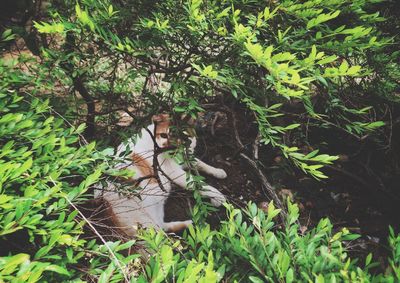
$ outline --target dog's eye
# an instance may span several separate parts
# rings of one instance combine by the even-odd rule
[[[160,137],[166,139],[168,138],[168,134],[166,133],[162,133],[161,132]]]

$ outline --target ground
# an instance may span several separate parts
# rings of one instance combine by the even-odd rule
[[[257,164],[268,180],[276,194],[284,203],[288,197],[298,204],[300,211],[300,230],[304,232],[316,226],[321,218],[328,217],[334,226],[334,230],[338,231],[345,227],[354,233],[360,234],[361,238],[348,243],[348,248],[351,255],[363,258],[372,251],[376,261],[381,262],[381,269],[385,266],[388,256],[387,241],[389,224],[397,231],[400,226],[399,209],[395,195],[383,192],[364,169],[367,165],[351,161],[351,154],[353,150],[351,143],[338,140],[336,148],[341,155],[339,160],[323,171],[330,177],[325,180],[316,180],[297,169],[291,163],[281,156],[280,152],[270,146],[259,146]],[[240,105],[231,105],[222,107],[220,103],[213,103],[205,107],[206,111],[198,122],[197,131],[198,138],[195,155],[206,163],[225,170],[228,176],[225,180],[219,180],[205,175],[205,182],[221,190],[230,202],[239,207],[244,207],[248,201],[254,202],[261,208],[266,208],[271,196],[262,189],[262,182],[254,169],[239,155],[242,152],[253,158],[254,142],[257,136],[257,128],[251,113],[247,113]],[[179,220],[186,220],[190,218],[190,208],[194,202],[190,192],[174,188],[167,202],[166,209],[166,221]],[[212,214],[207,220],[214,227],[218,225],[220,221],[225,219],[225,210],[221,207],[218,212]],[[115,231],[106,228],[110,223],[104,222],[97,227],[105,237],[116,237]],[[99,219],[102,215],[93,218],[93,211],[98,212],[102,210],[98,205],[92,203],[81,208],[89,208],[87,215],[93,219]],[[228,111],[235,111],[237,133],[233,129],[232,114]],[[244,147],[241,151],[238,148],[236,135],[238,135]],[[307,147],[299,138],[297,147]],[[366,155],[376,153],[367,151]],[[392,200],[387,196],[393,196]]]
[[[346,226],[352,232],[362,235],[359,239],[349,243],[350,252],[361,257],[366,256],[369,252],[373,252],[375,258],[383,264],[387,257],[387,241],[389,224],[397,230],[400,225],[399,212],[398,208],[385,202],[385,197],[377,197],[377,193],[366,187],[362,180],[369,182],[366,175],[361,181],[348,172],[357,172],[357,168],[353,168],[344,155],[334,166],[325,170],[330,179],[320,181],[316,180],[293,167],[273,147],[260,147],[260,157],[259,164],[278,195],[283,201],[288,197],[298,204],[300,209],[300,224],[303,232],[314,227],[321,218],[328,217],[334,226],[335,232]],[[211,110],[208,114],[211,121],[202,131],[198,131],[198,147],[195,154],[205,162],[219,168],[223,168],[228,173],[228,178],[221,180],[206,176],[206,182],[221,190],[232,203],[241,207],[245,206],[246,202],[252,201],[263,207],[271,198],[261,188],[260,180],[251,167],[238,155],[237,148],[232,128],[228,115],[218,112],[219,118],[215,119],[216,112]],[[169,199],[166,210],[166,219],[184,219],[188,217],[188,202],[181,190],[176,190]],[[238,119],[238,130],[245,146],[244,151],[250,152],[252,144],[256,136],[256,129],[252,120],[242,113]],[[209,220],[214,225],[224,218],[224,214],[222,210]]]

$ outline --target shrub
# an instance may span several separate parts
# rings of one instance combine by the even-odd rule
[[[283,226],[277,227],[273,220],[280,212],[271,203],[266,214],[253,204],[242,210],[227,205],[228,218],[213,230],[196,216],[197,223],[177,239],[153,230],[142,231],[141,238],[152,254],[148,259],[137,254],[126,255],[125,250],[136,242],[105,242],[100,236],[97,241],[85,238],[84,228],[93,228],[76,205],[90,197],[86,192],[107,168],[103,154],[97,151],[94,143],[87,143],[81,135],[85,126],[74,127],[61,117],[71,118],[77,126],[82,114],[87,125],[85,134],[88,139],[96,138],[96,128],[103,127],[109,133],[115,133],[118,111],[125,111],[136,119],[134,128],[142,128],[147,117],[161,110],[194,115],[202,109],[200,103],[219,96],[240,102],[254,115],[263,144],[273,146],[302,170],[316,178],[327,178],[320,169],[338,157],[314,150],[304,151],[297,146],[296,139],[285,139],[290,130],[295,138],[304,138],[310,128],[337,130],[358,139],[371,137],[385,125],[375,115],[385,103],[397,101],[394,93],[399,78],[398,53],[383,55],[384,48],[392,41],[380,35],[375,26],[384,19],[378,14],[368,12],[377,0],[337,1],[270,1],[267,5],[258,1],[171,1],[64,1],[54,1],[47,19],[34,23],[42,39],[40,62],[30,62],[30,73],[22,72],[12,63],[1,61],[0,110],[0,243],[4,251],[0,260],[0,282],[46,281],[153,282],[171,281],[186,282],[249,281],[253,282],[298,281],[394,282],[400,280],[400,238],[391,230],[389,239],[392,255],[385,273],[374,274],[371,254],[363,265],[347,255],[346,243],[356,238],[345,229],[333,235],[330,221],[323,218],[315,229],[301,233],[297,222],[298,210],[296,205],[288,203],[288,216]],[[67,96],[54,92],[67,88]],[[204,208],[195,207],[199,215],[204,215]],[[12,39],[8,30],[3,36]],[[386,82],[377,81],[386,75]]]
[[[6,62],[0,59],[1,84],[0,89],[0,237],[1,254],[0,263],[0,282],[59,282],[66,279],[77,280],[87,274],[91,276],[99,275],[103,266],[114,264],[114,259],[108,255],[109,249],[113,248],[116,255],[119,250],[131,246],[132,242],[121,245],[114,243],[108,249],[106,243],[98,244],[93,240],[89,241],[83,237],[83,228],[86,224],[75,205],[83,200],[90,185],[96,182],[101,173],[101,154],[95,152],[95,143],[86,144],[80,137],[84,127],[77,127],[66,125],[65,121],[52,112],[47,100],[35,97],[36,89],[44,86],[39,84],[34,75],[24,73],[15,68],[16,62]],[[88,260],[87,271],[83,273],[78,267]],[[120,260],[130,261],[131,257],[120,256]]]
[[[249,203],[247,208],[242,210],[227,205],[227,220],[223,221],[218,229],[213,230],[207,225],[190,227],[181,240],[172,241],[161,233],[157,233],[152,230],[145,232],[142,237],[156,255],[151,257],[147,265],[145,274],[140,275],[144,282],[148,282],[156,274],[160,275],[160,280],[183,282],[216,282],[223,278],[228,282],[383,282],[395,282],[399,280],[400,236],[395,236],[392,229],[389,240],[393,253],[390,259],[390,265],[384,274],[374,274],[369,270],[377,264],[372,262],[372,254],[368,255],[363,264],[358,263],[358,259],[353,259],[348,256],[346,246],[359,236],[351,233],[346,229],[336,233],[332,233],[332,225],[328,219],[322,219],[316,227],[306,232],[301,232],[298,222],[299,208],[288,201],[288,218],[283,229],[276,227],[274,220],[280,211],[270,202],[267,213],[261,210],[253,203]],[[205,279],[215,277],[216,281],[204,281]],[[191,278],[186,281],[183,278]]]
[[[388,76],[385,67],[398,70],[397,58],[399,54],[395,52],[384,56],[385,47],[391,44],[392,39],[383,37],[375,27],[385,19],[373,11],[376,0],[344,1],[289,1],[263,3],[256,1],[207,1],[195,0],[180,2],[170,0],[159,3],[148,1],[137,3],[86,0],[73,5],[70,1],[57,2],[51,21],[34,23],[39,32],[47,35],[43,56],[52,72],[52,79],[72,87],[83,97],[79,101],[87,106],[86,119],[89,137],[94,135],[97,124],[107,124],[113,132],[120,110],[126,111],[136,120],[135,127],[141,127],[144,120],[138,120],[162,109],[171,112],[196,114],[201,109],[201,103],[217,95],[243,103],[255,117],[263,145],[272,145],[300,169],[318,179],[327,178],[320,168],[331,163],[338,157],[319,153],[318,146],[326,149],[327,140],[319,141],[307,140],[313,150],[301,150],[299,139],[304,140],[313,129],[328,129],[359,140],[369,138],[384,141],[372,133],[386,125],[379,118],[386,102],[395,100],[392,95],[381,90],[393,91],[398,83],[399,72],[395,71]],[[100,112],[95,109],[95,104],[101,106]],[[378,80],[385,75],[385,83]],[[286,140],[290,131],[292,139]]]
[[[181,239],[171,238],[161,231],[157,232],[153,230],[143,231],[141,236],[152,255],[147,262],[140,262],[138,253],[127,256],[121,251],[133,246],[134,240],[123,244],[119,242],[104,242],[100,244],[84,238],[83,227],[89,223],[79,213],[75,204],[85,199],[85,192],[99,177],[103,157],[95,149],[95,143],[86,144],[80,138],[81,127],[65,126],[65,121],[54,116],[47,102],[32,96],[35,79],[2,63],[1,69],[3,76],[0,99],[2,106],[0,124],[1,164],[0,233],[2,247],[8,249],[8,253],[0,258],[0,279],[5,282],[26,282],[72,280],[79,281],[84,278],[101,282],[116,282],[127,280],[134,282],[160,282],[165,281],[188,282],[217,282],[222,280],[251,282],[302,281],[394,282],[400,275],[400,237],[391,232],[389,242],[393,251],[386,274],[373,274],[368,271],[373,266],[372,255],[368,256],[363,267],[356,265],[357,261],[348,257],[345,242],[357,238],[345,229],[332,236],[332,226],[328,219],[321,220],[317,227],[305,233],[299,232],[298,218],[298,207],[288,202],[288,221],[283,228],[276,227],[273,221],[280,211],[270,203],[267,214],[250,203],[244,211],[227,204],[228,217],[216,230],[211,230],[209,225],[190,226]],[[11,247],[6,248],[21,233],[27,236]],[[79,140],[82,144],[79,148],[75,146]]]

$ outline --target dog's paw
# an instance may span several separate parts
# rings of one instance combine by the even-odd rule
[[[227,172],[226,174],[225,170],[221,169],[217,169],[213,172],[213,176],[218,179],[223,179],[227,178]]]
[[[211,200],[211,204],[216,207],[218,207],[222,205],[222,204],[226,202],[226,198],[225,197],[222,193],[219,193],[214,195],[209,199]]]
[[[202,196],[207,197],[210,199],[212,205],[216,207],[220,206],[227,201],[226,200],[225,196],[222,193],[212,186],[206,185],[201,192]]]

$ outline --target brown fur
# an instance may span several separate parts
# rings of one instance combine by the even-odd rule
[[[181,224],[178,224],[174,226],[167,230],[169,231],[166,232],[172,233],[176,233],[181,231],[185,229],[186,227],[187,229],[187,224],[183,223],[179,223]]]
[[[105,200],[102,201],[104,201],[105,209],[105,215],[107,215],[106,220],[111,222],[114,225],[111,225],[112,229],[116,234],[121,235],[126,237],[127,235],[124,230],[124,227],[120,222],[118,217],[114,212],[109,202]]]
[[[158,181],[153,177],[155,175],[152,167],[146,159],[144,158],[139,154],[133,153],[131,156],[134,163],[137,167],[143,177],[149,177],[149,183],[154,183]],[[155,124],[155,133],[154,133],[156,137],[161,134],[164,133],[168,133],[169,126],[170,124],[169,119],[170,119],[168,114],[161,114],[157,115],[152,116],[153,123]]]
[[[104,192],[103,196],[112,206],[109,214],[113,222],[128,235],[135,235],[136,225],[147,227],[155,227],[159,229],[164,229],[170,232],[177,232],[186,228],[192,224],[192,220],[167,222],[164,221],[164,207],[166,199],[171,189],[171,182],[184,189],[187,188],[187,184],[186,175],[183,167],[172,160],[170,161],[171,156],[164,156],[162,151],[158,153],[157,149],[164,149],[171,144],[175,145],[174,140],[174,132],[169,130],[172,122],[168,114],[161,114],[153,116],[153,124],[142,130],[142,136],[143,140],[139,140],[137,144],[130,140],[128,146],[136,150],[130,154],[130,158],[133,162],[133,168],[138,171],[138,178],[128,178],[123,181],[130,183],[136,182],[136,185],[141,185],[144,192],[138,191],[139,195],[132,198],[120,195],[117,191],[113,192],[111,189],[115,190],[116,184],[109,183],[110,191]],[[204,185],[204,190],[200,191],[202,195],[211,199],[211,203],[215,206],[221,205],[226,199],[216,188],[208,185]],[[210,175],[220,179],[226,178],[226,174],[223,169],[215,168],[197,159],[196,160],[196,168]],[[164,190],[158,184],[159,176],[157,176],[158,168],[153,167],[151,158],[155,158],[154,154],[162,154],[156,158],[156,165],[165,166],[163,174],[169,174],[162,177],[166,187]],[[189,149],[193,151],[196,144],[196,138],[194,133],[187,141],[190,141]],[[152,185],[148,187],[141,184],[146,178]],[[118,152],[126,151],[126,145],[124,144],[118,148]],[[154,140],[157,145],[152,145]],[[147,197],[142,199],[142,195]],[[136,214],[134,210],[138,210]]]
[[[154,115],[152,118],[152,120],[155,126],[155,134],[154,132],[155,138],[159,138],[161,134],[165,134],[169,137],[170,117],[168,114],[157,114],[159,115]],[[170,144],[168,143],[166,146],[167,146]]]
[[[163,122],[168,122],[169,124],[170,118],[169,114],[157,114],[159,115],[154,115],[152,118],[153,123],[156,124]]]
[[[147,162],[145,158],[144,159],[141,155],[134,153],[131,156],[134,163],[135,164],[142,175],[144,177],[149,177],[149,181],[150,183],[154,183],[158,181],[152,176],[154,176],[154,172],[152,166]]]

